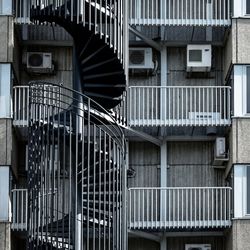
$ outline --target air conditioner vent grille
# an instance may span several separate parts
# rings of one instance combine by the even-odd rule
[[[43,58],[42,54],[34,53],[32,54],[28,57],[28,62],[30,66],[37,67],[41,67],[43,64]]]
[[[189,50],[189,61],[192,62],[202,62],[202,50]]]
[[[130,51],[130,56],[129,54],[130,62],[131,64],[138,65],[144,64],[145,58],[145,56],[144,51],[140,50],[134,50]]]

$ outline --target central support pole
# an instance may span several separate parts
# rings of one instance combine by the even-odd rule
[[[169,100],[166,99],[167,93],[167,88],[166,90],[167,82],[167,47],[165,46],[166,47],[162,47],[162,49],[160,53],[161,57],[161,81],[160,96],[161,100],[160,113],[160,118],[163,123],[162,123],[163,125],[165,120],[166,122],[167,117],[167,113],[166,115],[167,109],[166,110],[167,105],[167,101]],[[161,126],[161,136],[164,136],[165,134],[165,130],[166,130],[165,126]]]
[[[168,141],[164,140],[161,146],[161,156],[160,175],[160,187],[164,188],[167,187],[167,142]],[[161,203],[160,210],[160,219],[162,225],[167,218],[166,219],[167,210],[166,203],[167,191],[166,189],[162,189],[161,191],[160,189],[160,205]]]

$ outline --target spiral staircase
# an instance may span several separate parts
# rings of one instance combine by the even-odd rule
[[[126,85],[123,30],[124,26],[123,10],[126,5],[122,0],[112,0],[108,1],[100,0],[91,1],[83,0],[36,1],[31,0],[31,19],[36,25],[50,23],[62,26],[72,37],[74,41],[74,55],[73,90],[68,88],[46,82],[30,82],[30,88],[29,163],[29,249],[80,249],[85,250],[94,249],[124,249],[126,221],[124,201],[126,179],[124,166],[125,146],[123,133],[108,110],[117,106],[121,101]]]

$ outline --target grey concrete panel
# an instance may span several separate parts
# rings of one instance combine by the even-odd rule
[[[12,127],[11,120],[9,119],[0,119],[0,165],[11,165],[11,161],[12,143]]]
[[[249,238],[250,232],[250,220],[234,220],[233,223],[232,230],[233,250],[246,250],[250,249],[250,236]]]
[[[232,162],[234,164],[241,163],[245,164],[249,164],[250,162],[250,155],[249,151],[250,147],[250,135],[249,130],[250,124],[250,120],[246,118],[237,118],[232,120],[231,145],[233,146],[231,147],[232,153],[231,152]]]
[[[0,223],[0,249],[3,250],[10,250],[11,248],[11,236],[10,227],[10,223]]]
[[[249,64],[250,58],[250,42],[249,44],[250,36],[249,29],[250,21],[247,17],[242,19],[233,19],[232,22],[232,35],[233,39],[232,39],[233,59],[233,63],[245,64]]]
[[[7,16],[0,16],[0,35],[1,33],[0,40],[0,62],[11,62],[13,61],[13,57],[14,37],[14,30],[13,17]]]

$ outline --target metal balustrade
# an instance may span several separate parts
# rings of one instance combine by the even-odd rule
[[[36,241],[41,245],[45,243],[64,248],[80,249],[86,245],[86,249],[123,249],[125,242],[126,216],[124,202],[126,198],[125,180],[126,176],[124,159],[125,153],[125,141],[123,132],[116,122],[105,109],[88,97],[80,93],[65,87],[44,82],[30,82],[30,101],[29,109],[30,113],[29,132],[29,162],[28,173],[30,177],[29,182],[29,244],[31,249]]]
[[[133,25],[191,25],[206,26],[210,25],[215,26],[225,26],[230,25],[230,0],[129,0],[129,23]]]
[[[13,89],[13,125],[16,126],[22,126],[20,127],[28,126],[29,116],[29,86],[25,86],[27,85],[23,86],[14,86]]]
[[[11,226],[12,230],[16,230],[25,231],[27,230],[28,218],[28,193],[27,189],[13,189],[12,192],[12,222]]]
[[[131,86],[128,90],[128,122],[130,126],[223,126],[230,125],[230,113],[231,109],[230,104],[230,92],[231,88],[226,86],[164,86],[166,87],[158,86]]]
[[[73,20],[73,16],[76,22],[91,30],[94,28],[95,34],[100,34],[100,38],[104,39],[106,43],[110,45],[117,53],[118,58],[125,64],[125,60],[123,60],[126,53],[124,53],[126,41],[126,37],[122,36],[127,32],[123,30],[127,27],[126,21],[127,19],[123,17],[123,13],[126,13],[126,1],[118,0],[109,1],[97,0],[58,0],[57,1],[51,0],[15,0],[14,3],[15,22],[20,24],[31,23],[30,16],[30,8],[38,8],[42,11],[48,8],[51,15],[61,15],[67,17],[63,10],[67,4],[68,11],[67,15],[72,22]]]
[[[128,191],[128,199],[129,203],[128,208],[128,227],[131,229],[169,229],[173,228],[177,229],[186,228],[222,228],[231,226],[231,187],[169,187],[165,188],[151,187],[141,187],[139,188],[130,188]]]

